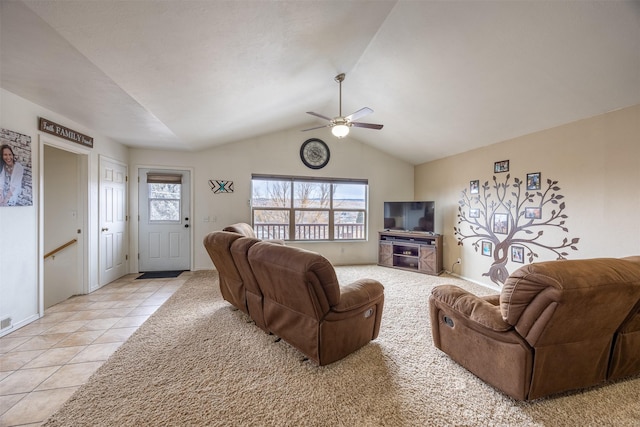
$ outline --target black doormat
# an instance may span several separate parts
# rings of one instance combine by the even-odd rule
[[[145,272],[141,275],[135,279],[148,279],[169,278],[175,278],[179,276],[183,272],[187,270],[179,270],[177,271],[157,271]]]

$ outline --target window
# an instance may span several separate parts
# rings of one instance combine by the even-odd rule
[[[154,223],[159,223],[180,222],[181,202],[181,184],[182,176],[170,174],[155,174],[149,173],[147,176],[148,194],[149,210],[149,222]]]
[[[258,238],[308,241],[357,240],[365,240],[367,227],[367,198],[368,182],[364,180],[357,180],[326,178],[308,178],[253,175],[252,180],[252,212],[253,226]]]

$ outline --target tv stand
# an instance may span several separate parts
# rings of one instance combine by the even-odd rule
[[[379,252],[378,265],[413,271],[433,275],[438,275],[443,271],[442,262],[442,235],[423,232],[399,231],[379,231]]]

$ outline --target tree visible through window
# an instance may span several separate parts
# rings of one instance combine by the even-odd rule
[[[366,240],[367,198],[368,185],[366,180],[329,179],[317,179],[286,177],[266,177],[254,175],[252,181],[252,208],[253,226],[258,237],[264,239],[307,240]]]
[[[154,222],[180,222],[181,184],[157,183],[148,183],[149,217],[149,221]]]

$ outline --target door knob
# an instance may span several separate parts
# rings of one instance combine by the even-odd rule
[[[185,228],[189,228],[189,224],[185,224],[184,226]]]
[[[101,231],[104,232],[110,230],[107,228],[102,228]]]

